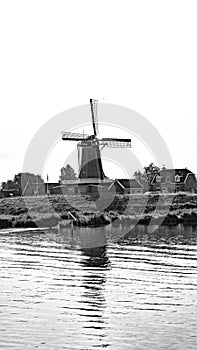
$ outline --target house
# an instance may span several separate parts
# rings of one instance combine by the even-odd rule
[[[160,174],[155,175],[151,183],[150,190],[154,192],[157,191],[167,193],[179,192],[180,191],[186,192],[197,193],[197,181],[194,173],[187,169],[188,168],[185,168],[181,169],[163,169],[158,173]]]
[[[49,183],[44,183],[45,189],[45,193],[48,194],[62,194],[61,184],[59,182],[55,183],[47,182]]]
[[[143,186],[135,179],[115,179],[108,188],[108,190],[109,190],[115,187],[115,189],[116,193],[123,194],[138,194],[143,193]]]

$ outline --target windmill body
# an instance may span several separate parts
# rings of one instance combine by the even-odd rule
[[[87,188],[87,186],[98,186],[109,185],[113,180],[108,179],[105,175],[103,169],[101,157],[101,150],[105,147],[122,148],[126,148],[131,147],[131,139],[109,138],[104,138],[98,139],[97,135],[98,133],[97,106],[97,101],[91,99],[90,103],[92,118],[92,122],[94,134],[93,135],[65,132],[62,133],[62,139],[66,141],[77,141],[78,156],[79,166],[79,175],[77,180],[75,181],[78,186],[86,185],[86,190],[89,191],[90,187]],[[69,180],[62,180],[62,184],[66,185],[73,184],[74,186],[74,182],[69,182]]]
[[[99,145],[95,144],[91,142],[81,142],[78,146],[79,166],[80,171],[79,172],[79,179],[87,179],[91,178],[103,180],[106,177],[103,170]]]

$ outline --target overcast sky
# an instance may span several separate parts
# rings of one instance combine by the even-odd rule
[[[197,102],[197,20],[197,1],[173,1],[109,0],[35,1],[9,1],[0,1],[0,109],[1,125],[0,148],[0,182],[6,180],[22,170],[24,156],[29,143],[40,127],[52,117],[69,108],[88,103],[90,98],[96,98],[102,103],[110,103],[125,106],[139,113],[155,126],[165,141],[170,151],[175,167],[187,167],[197,174],[196,156],[197,152],[196,132]],[[51,153],[51,157],[45,165],[44,176],[49,173],[49,181],[58,181],[60,160],[55,163],[56,155],[62,152],[61,163],[66,152],[66,148],[64,144],[56,147]],[[138,141],[134,139],[133,148],[138,150],[139,163],[147,166],[152,157],[144,157],[144,151],[140,152]],[[110,176],[122,175],[121,171],[115,174],[112,166]]]

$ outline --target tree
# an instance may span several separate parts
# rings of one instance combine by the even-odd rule
[[[151,163],[150,165],[144,167],[144,171],[143,173],[139,170],[135,171],[134,174],[135,179],[143,185],[144,192],[148,191],[150,188],[151,183],[155,175],[159,174],[160,168],[155,165],[153,164],[155,163]]]
[[[143,190],[144,192],[148,191],[149,187],[148,186],[148,180],[145,172],[143,173],[139,170],[138,170],[134,172],[134,176],[137,181],[143,186]]]
[[[11,180],[7,180],[7,182],[2,182],[1,186],[3,190],[11,190],[15,189],[15,186],[13,181]]]
[[[149,166],[145,167],[144,166],[146,177],[147,175],[148,183],[150,184],[155,176],[155,175],[159,174],[160,170],[160,168],[155,165],[153,164],[155,163],[151,163]]]
[[[62,167],[60,170],[61,174],[60,176],[60,180],[74,180],[76,179],[76,175],[74,169],[68,164],[67,163],[66,167]]]

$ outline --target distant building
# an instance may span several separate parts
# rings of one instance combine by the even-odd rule
[[[78,193],[78,187],[76,183],[74,182],[77,180],[65,180],[66,183],[59,183],[61,182],[55,183],[45,183],[45,193],[48,194],[74,194]]]
[[[61,181],[62,193],[65,194],[83,194],[85,195],[97,193],[99,188],[99,191],[106,191],[109,186],[112,182],[114,180],[110,180],[106,178],[102,180],[101,180],[97,178],[92,178],[86,179],[88,178],[81,179],[77,178],[79,179],[71,180],[63,180]]]
[[[47,182],[49,183],[44,183],[45,189],[45,193],[48,194],[62,194],[62,191],[61,184],[57,182],[58,183],[51,183]]]
[[[154,192],[156,191],[161,192],[168,193],[179,192],[181,191],[186,192],[197,193],[197,181],[194,173],[187,169],[188,168],[184,168],[182,169],[163,169],[158,173],[160,174],[155,175],[150,186],[150,190]]]
[[[11,197],[16,195],[14,191],[14,190],[1,189],[0,192],[0,198],[4,198]]]
[[[90,179],[86,179],[66,180],[62,180],[61,183],[48,183],[48,186],[45,182],[45,190],[47,194],[47,187],[48,189],[48,194],[66,194],[70,195],[75,194],[83,194],[85,195],[97,193],[99,191],[100,194],[105,193],[109,190],[115,185],[115,192],[122,194],[130,193],[132,194],[143,193],[143,186],[135,179],[117,179],[113,180],[107,179],[100,180],[92,178]]]
[[[115,179],[108,188],[108,190],[112,189],[114,185],[115,187],[115,189],[116,193],[123,194],[138,194],[143,193],[143,186],[135,179]]]

